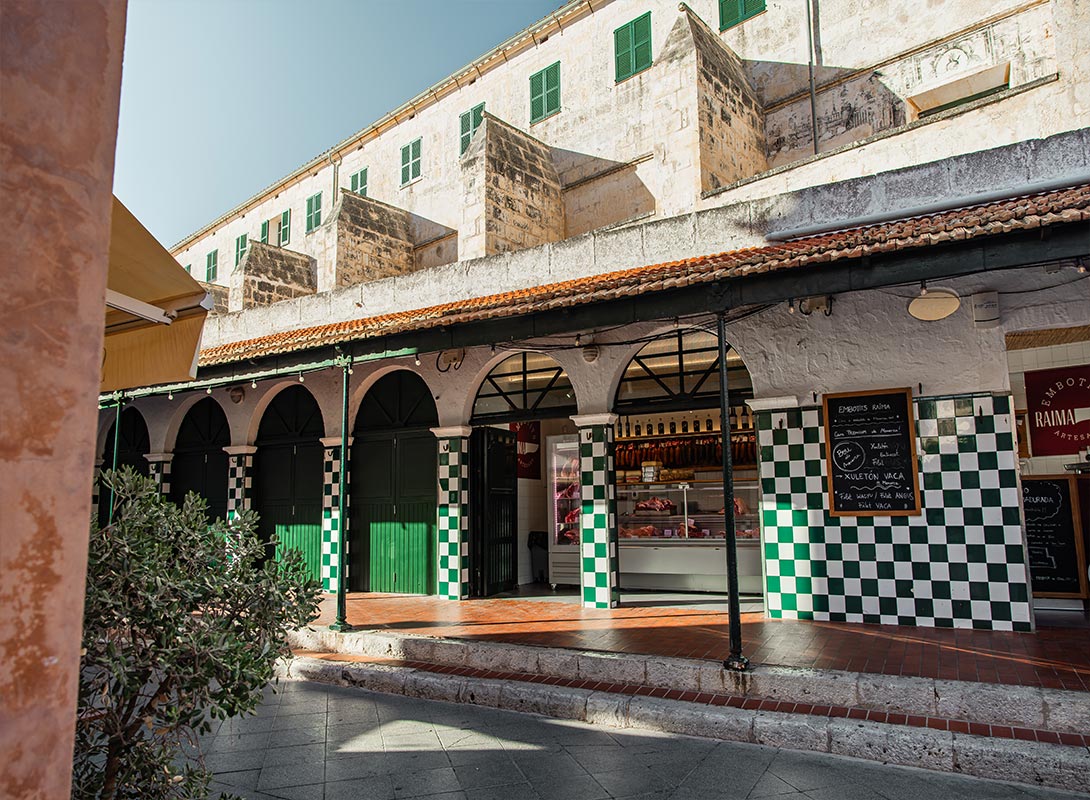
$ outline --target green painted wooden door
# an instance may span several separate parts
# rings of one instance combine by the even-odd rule
[[[304,387],[290,387],[279,394],[266,411],[259,430],[254,467],[254,507],[259,515],[258,533],[267,544],[267,556],[281,558],[288,548],[300,551],[312,577],[321,579],[321,543],[323,468],[324,449],[320,441],[324,428],[317,404]]]
[[[349,575],[350,590],[363,591],[433,594],[436,590],[436,540],[437,440],[428,428],[438,423],[435,407],[428,388],[419,377],[407,372],[396,372],[381,379],[366,396],[357,419],[352,450]]]

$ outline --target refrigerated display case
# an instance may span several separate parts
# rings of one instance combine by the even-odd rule
[[[580,480],[579,446],[577,434],[548,437],[546,442],[548,471],[549,549],[549,581],[555,590],[556,585],[581,585],[581,575],[579,556],[581,499]]]
[[[617,489],[620,588],[685,591],[727,591],[723,490],[720,480],[620,484]],[[737,542],[739,591],[745,594],[760,594],[764,591],[759,529],[759,492],[755,472],[739,469],[734,480],[735,533]]]

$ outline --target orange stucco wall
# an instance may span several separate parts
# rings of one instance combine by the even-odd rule
[[[0,468],[0,753],[0,798],[60,798],[69,796],[96,421],[112,190],[126,6],[126,0],[5,0],[0,33],[0,190],[6,221],[2,255],[3,290],[0,294]]]

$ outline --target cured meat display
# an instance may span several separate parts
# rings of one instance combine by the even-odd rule
[[[649,499],[637,502],[635,508],[636,511],[651,511],[656,513],[671,514],[676,513],[677,507],[675,503],[668,499],[656,497],[651,497]]]
[[[615,448],[615,468],[621,470],[638,470],[644,462],[660,462],[666,468],[686,468],[691,469],[721,466],[722,460],[721,438],[717,435],[695,437],[691,436],[682,438],[618,443]],[[756,435],[752,433],[731,433],[732,461],[738,465],[751,465],[756,463],[757,450]]]

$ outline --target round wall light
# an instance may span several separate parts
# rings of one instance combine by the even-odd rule
[[[929,287],[925,291],[911,300],[908,305],[908,313],[915,318],[922,321],[938,321],[950,316],[960,308],[960,298],[954,290],[945,288]]]

